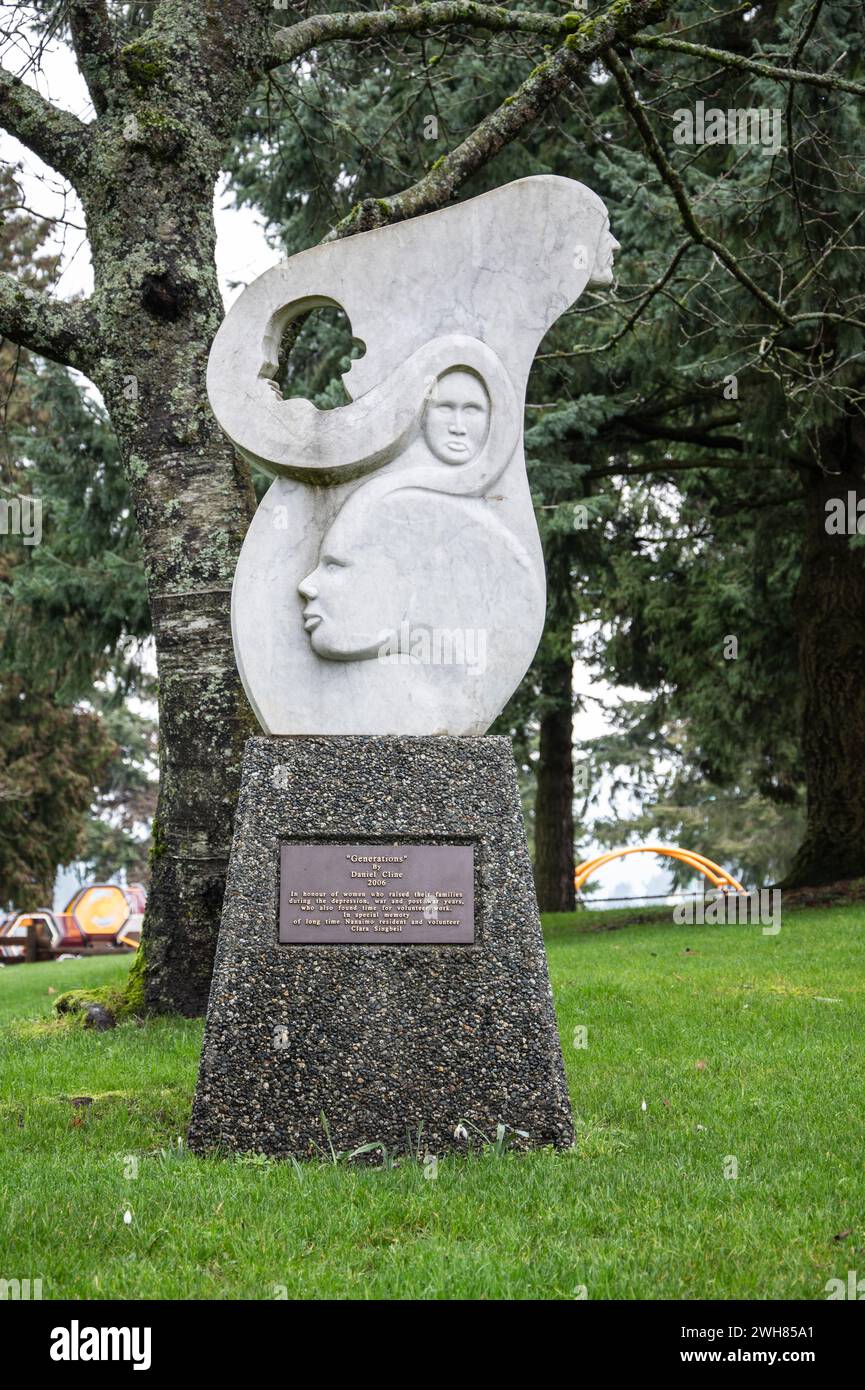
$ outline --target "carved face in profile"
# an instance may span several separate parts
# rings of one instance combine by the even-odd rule
[[[486,389],[481,381],[474,373],[459,368],[445,373],[437,380],[425,410],[422,426],[423,437],[436,459],[448,465],[456,465],[470,462],[477,457],[485,441],[489,426],[490,404]]]
[[[614,256],[621,249],[620,244],[611,233],[609,219],[607,215],[598,243],[594,263],[588,285],[595,288],[607,287],[613,283],[613,276]]]
[[[397,628],[403,616],[401,596],[405,587],[398,556],[391,549],[366,543],[347,511],[338,517],[325,535],[317,566],[298,586],[299,593],[307,602],[303,610],[303,621],[313,652],[324,658],[334,660],[369,659],[377,654],[383,639],[383,632]]]
[[[339,661],[368,660],[402,647],[401,631],[407,623],[413,628],[491,631],[505,622],[519,625],[518,608],[531,573],[521,547],[488,513],[482,501],[404,488],[374,497],[364,497],[372,488],[360,488],[348,500],[324,537],[317,566],[297,587],[305,602],[301,615],[313,651],[321,658]]]

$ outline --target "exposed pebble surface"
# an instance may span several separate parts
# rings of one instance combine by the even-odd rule
[[[462,1120],[493,1138],[500,1122],[525,1133],[518,1146],[571,1145],[573,1129],[510,742],[506,737],[345,737],[253,738],[248,743],[189,1144],[198,1153],[218,1148],[304,1158],[329,1149],[322,1113],[337,1151],[379,1141],[393,1151],[417,1146],[424,1154],[466,1149],[466,1141],[453,1133]],[[294,841],[466,843],[475,845],[475,943],[457,945],[280,945],[277,940],[279,844]]]

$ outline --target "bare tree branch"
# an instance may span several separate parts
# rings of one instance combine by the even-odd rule
[[[536,361],[573,358],[588,355],[594,356],[611,349],[631,330],[655,297],[673,277],[683,256],[694,244],[690,237],[678,247],[664,273],[640,298],[636,308],[617,332],[597,347],[590,345],[582,348],[538,354]]]
[[[32,289],[10,274],[2,273],[0,277],[0,335],[38,354],[86,372],[98,349],[99,335],[89,300],[71,302],[53,301],[43,293]]]
[[[272,66],[292,61],[323,43],[340,39],[358,41],[404,34],[426,33],[437,28],[457,25],[480,28],[495,32],[520,32],[561,39],[576,28],[575,16],[557,18],[548,14],[508,9],[469,0],[434,0],[430,3],[374,11],[317,15],[275,32]]]
[[[85,80],[97,113],[103,114],[108,108],[115,53],[115,41],[113,27],[108,13],[106,0],[68,0],[68,14],[73,45],[80,70]]]
[[[625,66],[618,55],[611,48],[603,59],[617,81],[623,102],[639,131],[648,152],[663,180],[670,189],[679,209],[683,224],[694,240],[711,251],[740,283],[776,318],[787,327],[793,327],[793,322],[782,305],[753,280],[742,268],[728,249],[709,234],[697,220],[678,174],[669,161],[640,102]]]
[[[18,77],[0,68],[0,126],[23,143],[42,160],[74,184],[86,173],[90,155],[91,135],[89,127],[75,116],[56,107]]]
[[[518,90],[482,121],[460,145],[437,161],[427,175],[409,188],[385,200],[366,199],[333,229],[330,237],[342,237],[440,209],[475,171],[482,167],[541,113],[569,85],[581,79],[590,65],[613,39],[626,38],[638,29],[664,17],[671,0],[615,0],[608,12],[597,18],[581,22],[566,38],[555,54],[535,68]],[[481,5],[467,6],[434,3],[395,13],[404,16],[420,11],[429,19],[433,10],[454,11],[453,22],[466,22],[465,10],[487,11],[490,7]],[[521,12],[495,11],[513,20],[521,17]]]
[[[681,426],[659,425],[651,421],[642,419],[637,416],[626,416],[614,422],[610,432],[617,433],[619,428],[629,429],[639,435],[662,441],[690,443],[707,447],[732,450],[741,453],[745,450],[744,440],[738,436],[717,434],[712,432],[721,426],[722,422],[707,422],[701,426]],[[733,417],[728,417],[726,423],[739,421]]]
[[[582,474],[583,479],[591,479],[607,477],[620,477],[641,476],[702,469],[744,469],[741,459],[716,458],[680,460],[666,459],[633,465],[617,464],[589,470]]]
[[[865,85],[835,76],[759,62],[732,52],[661,36],[640,36],[633,41],[634,47],[672,51],[773,79],[785,83],[802,83],[846,92],[865,97]]]

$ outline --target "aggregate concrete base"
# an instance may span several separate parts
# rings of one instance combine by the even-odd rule
[[[393,1151],[416,1145],[430,1154],[467,1147],[454,1130],[462,1121],[493,1137],[499,1122],[526,1133],[519,1146],[570,1146],[573,1128],[510,742],[506,737],[336,737],[252,738],[248,743],[189,1144],[199,1154],[216,1148],[304,1158],[328,1148],[322,1113],[335,1149],[348,1150],[379,1141]],[[475,940],[473,944],[289,945],[278,943],[279,846],[283,843],[365,842],[475,845]]]

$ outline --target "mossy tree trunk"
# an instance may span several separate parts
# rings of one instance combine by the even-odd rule
[[[145,997],[149,1009],[194,1015],[206,1007],[231,837],[243,744],[254,725],[240,686],[230,636],[230,594],[233,574],[255,503],[248,471],[224,440],[209,410],[205,388],[206,353],[223,315],[214,262],[213,187],[248,89],[250,74],[223,71],[217,111],[213,49],[200,25],[180,40],[176,31],[120,54],[127,87],[115,119],[108,112],[99,125],[90,171],[82,190],[93,257],[101,352],[88,369],[105,397],[125,460],[144,553],[159,676],[160,775],[149,898],[143,937],[146,960]]]
[[[146,36],[104,56],[106,67],[88,72],[99,118],[88,127],[87,162],[72,168],[84,207],[94,267],[94,291],[87,305],[89,328],[67,354],[101,389],[122,450],[144,554],[159,676],[160,775],[149,898],[143,933],[146,1006],[194,1016],[206,1008],[229,851],[243,745],[254,724],[239,682],[230,638],[230,590],[240,548],[255,507],[250,475],[218,430],[206,400],[205,377],[208,349],[224,313],[216,275],[213,192],[226,151],[260,67],[266,30],[246,5],[221,5],[219,26],[214,6],[161,5]],[[242,38],[232,30],[232,11],[243,17]]]

